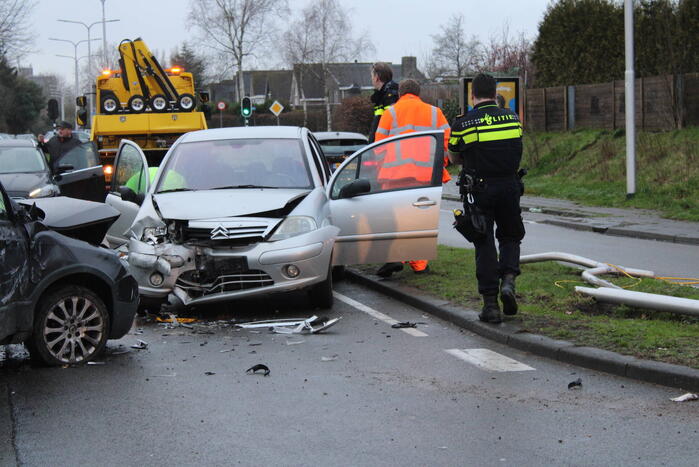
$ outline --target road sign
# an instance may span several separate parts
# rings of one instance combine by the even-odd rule
[[[270,106],[269,109],[274,115],[278,117],[281,112],[282,112],[284,108],[282,104],[275,100]]]
[[[222,101],[219,101],[217,104],[217,109],[221,111],[226,109],[226,103]]]

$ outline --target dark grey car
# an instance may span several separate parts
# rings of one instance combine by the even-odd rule
[[[0,345],[24,342],[32,354],[49,364],[55,365],[87,362],[99,354],[105,346],[107,339],[120,338],[128,332],[138,305],[138,285],[126,268],[126,263],[112,250],[97,246],[108,228],[120,214],[104,204],[62,197],[27,200],[20,205],[11,200],[0,182]]]
[[[62,157],[56,174],[51,172],[43,153],[34,141],[18,139],[0,140],[0,178],[10,197],[15,199],[52,197],[60,195],[95,201],[103,201],[105,194],[104,176],[96,148],[92,142],[84,143],[74,148]]]

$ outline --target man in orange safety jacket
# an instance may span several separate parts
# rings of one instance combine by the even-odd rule
[[[399,101],[385,111],[381,117],[375,136],[375,141],[406,133],[433,130],[444,130],[444,150],[447,155],[450,132],[450,126],[440,108],[424,103],[419,97],[420,93],[420,86],[418,82],[412,79],[405,79],[399,83]],[[386,188],[398,188],[407,180],[429,183],[432,176],[432,164],[429,160],[423,161],[418,160],[421,154],[429,154],[428,148],[420,148],[415,145],[425,144],[423,141],[413,141],[407,140],[402,145],[410,145],[411,158],[401,159],[400,152],[404,151],[399,144],[396,148],[388,148],[378,175],[379,182]],[[377,270],[377,276],[386,277],[403,269],[403,263],[387,263]],[[428,260],[414,260],[409,263],[414,272],[419,274],[429,271]],[[445,168],[442,179],[443,184],[451,179]],[[447,161],[445,157],[445,166]]]

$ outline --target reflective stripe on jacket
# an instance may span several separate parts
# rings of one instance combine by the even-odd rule
[[[396,104],[388,108],[381,118],[375,134],[375,141],[402,134],[432,130],[444,130],[444,149],[447,150],[450,132],[449,125],[440,108],[425,103],[417,96],[410,94],[404,94]],[[379,177],[385,179],[414,178],[421,181],[430,181],[432,173],[432,163],[428,160],[421,160],[421,154],[429,154],[429,149],[417,147],[419,141],[408,140],[394,146],[395,150],[387,151],[382,167],[379,172]],[[443,183],[451,179],[445,169],[443,175]]]
[[[475,170],[479,177],[497,177],[514,176],[518,169],[522,153],[522,127],[517,115],[507,109],[501,109],[492,101],[485,101],[477,105],[465,115],[459,116],[453,121],[449,143],[449,151],[462,154],[466,168]]]

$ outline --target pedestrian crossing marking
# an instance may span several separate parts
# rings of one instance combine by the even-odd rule
[[[532,371],[536,369],[503,355],[488,349],[446,349],[445,352],[484,370],[499,372],[522,371]]]
[[[357,301],[335,291],[333,293],[336,298],[341,301],[371,316],[376,319],[391,325],[395,324],[399,322],[391,317]],[[400,328],[400,330],[415,337],[427,337],[427,334],[415,328]]]

